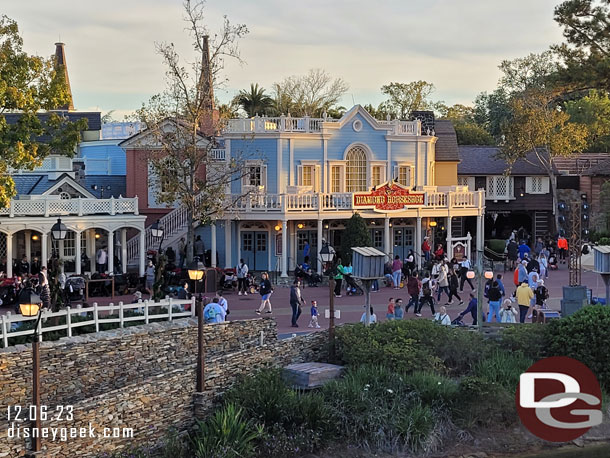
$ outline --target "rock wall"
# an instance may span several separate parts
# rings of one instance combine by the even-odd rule
[[[196,327],[194,321],[172,326],[168,323],[143,326],[86,336],[78,351],[70,340],[46,345],[42,361],[43,375],[42,392],[48,400],[48,419],[41,424],[49,429],[49,435],[56,431],[57,437],[43,439],[44,456],[66,457],[99,455],[137,444],[154,446],[172,427],[184,433],[194,426],[196,416],[203,417],[213,406],[215,399],[234,384],[237,379],[262,367],[281,366],[295,362],[318,360],[324,357],[328,335],[324,332],[278,341],[275,321],[271,319],[257,319],[206,326],[206,343],[210,351],[206,356],[206,391],[195,394],[195,369]],[[7,437],[11,424],[6,421],[6,407],[13,404],[5,399],[20,399],[21,406],[29,404],[24,398],[10,393],[16,387],[4,370],[0,374],[3,417],[0,421],[0,456],[15,457],[25,455],[25,439],[21,437]],[[25,372],[31,371],[31,348],[26,347],[0,353],[0,367],[6,366],[11,374],[27,378]],[[73,404],[73,419],[58,418],[57,405]],[[48,396],[45,379],[54,377],[49,383],[57,397]],[[136,357],[122,358],[122,352],[129,352],[137,346]],[[64,384],[80,387],[80,391],[56,388]],[[15,421],[13,433],[28,423]],[[86,437],[69,437],[74,430],[80,436],[82,427]],[[258,340],[261,330],[266,335],[262,346]],[[46,366],[51,360],[58,365],[50,371]],[[70,381],[64,373],[79,372]],[[127,437],[105,437],[116,434],[122,436],[125,431]],[[31,386],[31,378],[21,382]],[[68,437],[64,441],[61,435],[65,431]],[[79,367],[74,369],[77,360]]]

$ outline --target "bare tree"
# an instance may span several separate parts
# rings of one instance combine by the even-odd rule
[[[325,70],[319,69],[311,69],[307,74],[287,77],[282,82],[273,84],[273,91],[275,95],[277,110],[289,109],[291,115],[300,116],[308,115],[311,116],[320,116],[326,111],[337,105],[342,96],[346,93],[349,87],[347,83],[341,78],[332,78]],[[277,114],[288,114],[283,111]]]
[[[204,1],[185,0],[184,7],[187,30],[192,39],[195,56],[192,61],[183,63],[172,42],[156,44],[157,52],[162,56],[166,69],[167,86],[164,92],[155,96],[138,111],[138,116],[155,138],[156,147],[151,149],[148,160],[156,186],[157,200],[170,206],[177,204],[186,206],[188,217],[187,248],[187,261],[193,260],[194,229],[197,224],[210,224],[234,203],[228,196],[231,181],[241,179],[246,170],[241,157],[232,157],[230,162],[218,161],[213,150],[218,147],[216,137],[223,127],[223,120],[214,107],[213,88],[226,82],[222,74],[225,57],[239,59],[238,42],[248,31],[245,25],[232,25],[225,16],[221,30],[211,38],[205,24]]]

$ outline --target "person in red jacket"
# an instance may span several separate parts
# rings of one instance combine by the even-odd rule
[[[429,237],[425,236],[427,237],[424,237],[424,241],[421,248],[426,261],[427,262],[431,261],[430,260],[431,252],[431,247],[429,241]]]
[[[442,244],[438,244],[437,247],[436,251],[434,253],[436,259],[438,260],[442,260],[444,257],[444,250]]]
[[[419,306],[419,300],[420,284],[417,272],[408,277],[407,284],[407,290],[410,296],[409,301],[405,309],[405,313],[407,313],[409,309],[413,304],[414,308],[414,313],[417,313]]]
[[[565,264],[565,260],[568,249],[568,242],[566,238],[562,236],[558,237],[557,245],[559,252],[559,258],[561,263]]]

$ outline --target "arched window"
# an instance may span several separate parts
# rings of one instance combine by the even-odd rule
[[[361,192],[367,190],[367,158],[365,149],[360,146],[353,146],[348,152],[346,157],[347,161],[347,169],[346,192]]]

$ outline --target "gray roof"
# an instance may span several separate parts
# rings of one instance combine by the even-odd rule
[[[460,160],[456,133],[451,121],[447,120],[435,120],[435,134],[438,138],[435,147],[435,161],[449,161],[456,162]]]
[[[507,162],[499,157],[501,151],[499,147],[487,146],[459,146],[459,153],[461,161],[458,165],[458,175],[466,175],[470,176],[483,175],[500,175],[505,173],[508,168]],[[544,175],[548,175],[534,153],[529,153],[524,160],[519,160],[514,163],[511,169],[511,175],[521,175],[525,176]]]
[[[582,175],[595,176],[606,176],[610,175],[610,160],[603,160],[587,169],[582,172]]]
[[[31,174],[23,175],[19,175],[17,174],[12,176],[14,183],[15,181],[16,190],[18,195],[27,195],[31,194],[36,195],[40,195],[50,188],[55,182],[49,180],[47,175],[29,175]]]
[[[97,131],[101,130],[101,116],[100,112],[62,111],[58,110],[52,112],[67,118],[70,122],[75,122],[83,118],[87,119],[88,125],[86,131]],[[4,117],[8,125],[16,124],[21,116],[21,113],[5,113],[0,115],[0,117]],[[49,112],[37,113],[37,116],[44,125],[46,123],[50,114]],[[42,143],[50,141],[47,135],[44,135],[36,140]]]
[[[87,189],[91,193],[98,198],[101,198],[101,186],[110,186],[110,189],[104,191],[104,198],[114,197],[117,198],[120,196],[125,197],[126,193],[126,176],[112,175],[86,175],[81,185]],[[97,190],[92,189],[91,185],[95,185],[99,186]]]

